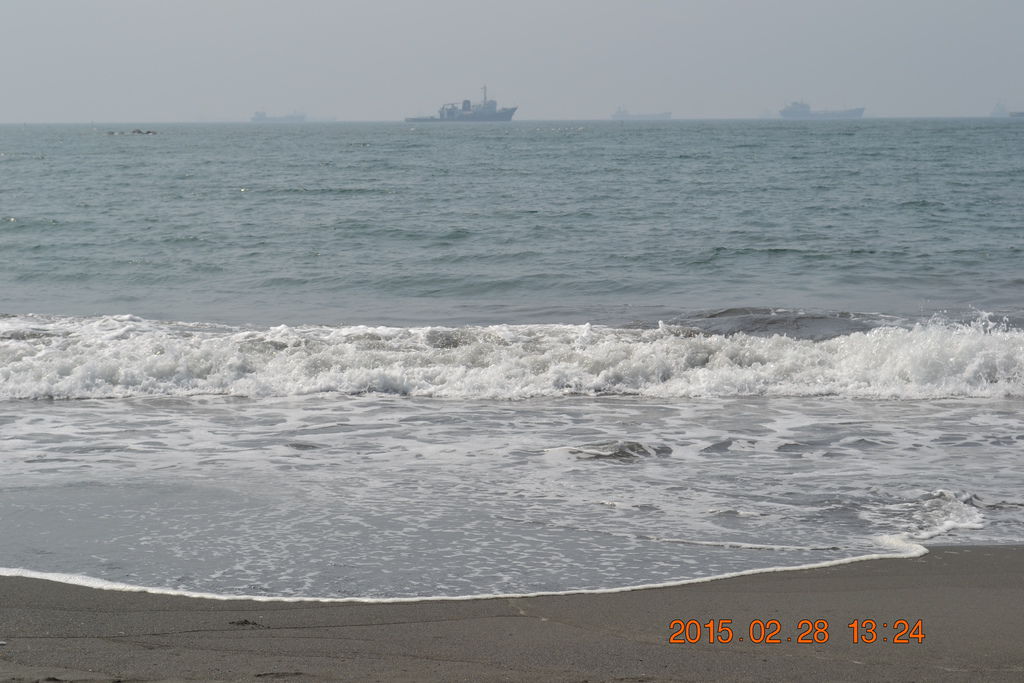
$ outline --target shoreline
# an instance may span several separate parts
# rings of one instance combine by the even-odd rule
[[[338,597],[248,595],[220,594],[114,582],[85,575],[46,572],[24,569],[0,568],[0,578],[25,578],[99,590],[181,597],[218,601],[233,601],[338,604],[406,604],[426,602],[449,602],[479,600],[518,599],[582,595],[597,595],[669,588],[761,574],[819,569],[879,559],[909,559],[919,557],[930,552],[925,545],[907,542],[905,553],[863,555],[802,565],[761,568],[703,577],[631,586],[508,594],[482,594],[443,596],[370,598],[357,596]]]
[[[1019,680],[1024,677],[1024,652],[1019,645],[1024,623],[1024,546],[942,546],[916,558],[870,559],[825,567],[758,573],[674,586],[605,593],[386,603],[227,600],[91,588],[34,578],[0,576],[0,680],[260,680],[501,681],[880,680]],[[675,620],[686,623],[701,642],[668,643],[673,631],[688,639]],[[773,631],[778,620],[777,643],[749,642]],[[875,643],[866,643],[872,632],[865,620],[874,620]],[[853,643],[855,619],[861,642]]]

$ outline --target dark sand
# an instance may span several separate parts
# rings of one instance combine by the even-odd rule
[[[98,590],[24,578],[0,578],[0,680],[148,680],[565,681],[711,681],[734,680],[863,681],[1024,681],[1024,547],[940,547],[919,559],[869,561],[822,569],[762,574],[670,588],[595,595],[392,604],[346,604],[227,601]],[[669,644],[669,623],[675,619],[733,619],[734,639],[732,643]],[[779,644],[749,643],[749,623],[754,620],[780,620]],[[828,643],[797,644],[799,620],[828,620]],[[894,644],[892,622],[923,620],[925,641]],[[874,619],[878,642],[853,644],[850,621]]]

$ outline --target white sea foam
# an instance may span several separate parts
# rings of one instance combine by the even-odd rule
[[[887,519],[900,519],[912,526],[900,536],[910,542],[927,540],[944,535],[959,529],[985,529],[985,518],[981,511],[972,504],[974,495],[940,489],[920,496],[916,500],[879,506],[861,514],[864,518],[879,524]]]
[[[719,576],[766,567],[794,567],[868,555],[916,552],[922,543],[1008,543],[1019,539],[1024,513],[1019,463],[1021,424],[1018,400],[869,401],[804,398],[741,398],[670,401],[617,397],[499,401],[314,395],[263,399],[216,397],[24,402],[0,400],[2,495],[4,565],[187,593],[304,597],[412,598],[526,594],[652,585]]]
[[[378,393],[449,398],[519,399],[573,395],[634,395],[654,397],[803,396],[831,395],[860,398],[1024,397],[1024,331],[990,325],[935,322],[908,327],[881,327],[821,341],[772,336],[701,334],[663,324],[656,329],[622,329],[583,325],[501,325],[481,327],[278,327],[251,329],[180,323],[160,323],[127,316],[89,318],[14,316],[0,320],[0,397],[17,399],[214,395],[265,397],[331,392],[346,394]]]

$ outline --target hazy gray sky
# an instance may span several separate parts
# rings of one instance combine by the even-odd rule
[[[433,114],[442,102],[479,97],[481,84],[500,105],[520,105],[518,119],[606,118],[620,104],[635,112],[672,111],[674,117],[754,117],[775,112],[789,100],[804,99],[817,108],[864,106],[875,116],[986,116],[1000,100],[1010,109],[1024,109],[1024,0],[260,0],[0,0],[0,122],[140,122],[246,120],[256,109],[279,115],[301,110],[311,117],[344,120],[399,120],[406,115]]]

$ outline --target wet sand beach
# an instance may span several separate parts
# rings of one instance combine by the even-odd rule
[[[844,681],[1007,681],[1024,679],[1024,546],[938,547],[920,558],[873,560],[826,568],[750,575],[682,586],[615,593],[476,600],[375,604],[215,600],[136,592],[108,591],[21,577],[0,577],[0,680],[130,680],[599,681],[821,680]],[[669,643],[673,631],[683,640],[698,636],[701,642]],[[733,636],[731,642],[708,642],[711,619],[717,641]],[[672,621],[698,621],[684,629]],[[853,642],[855,619],[860,642]]]

